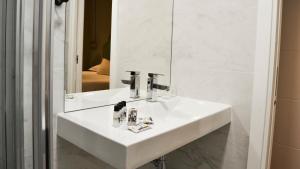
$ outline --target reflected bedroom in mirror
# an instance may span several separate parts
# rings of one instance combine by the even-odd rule
[[[66,83],[66,89],[67,93],[74,93],[96,91],[109,89],[110,61],[110,52],[111,30],[111,14],[112,4],[111,0],[103,0],[99,1],[95,0],[87,0],[83,11],[79,11],[73,16],[69,13],[66,25],[66,33],[68,36],[66,40],[68,43],[68,49],[66,53],[66,68],[67,72]],[[80,17],[72,22],[74,16]],[[77,41],[77,43],[73,44],[72,43]]]
[[[65,112],[69,112],[115,104],[121,100],[128,102],[138,100],[146,99],[150,100],[155,98],[162,93],[169,91],[170,86],[172,38],[172,25],[173,21],[171,0],[165,1],[154,0],[150,1],[142,0],[123,1],[103,0],[87,0],[83,1],[70,1],[66,6],[65,55]]]

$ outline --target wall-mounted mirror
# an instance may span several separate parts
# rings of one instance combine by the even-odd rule
[[[68,112],[82,109],[91,108],[114,104],[122,100],[131,101],[138,99],[144,99],[146,96],[148,73],[157,73],[165,75],[158,78],[158,83],[166,86],[170,85],[172,34],[172,17],[173,0],[87,0],[80,1],[70,1],[67,6],[66,19],[65,75],[65,111]],[[126,81],[130,80],[130,73],[126,71],[140,71],[140,86],[139,97],[131,97],[130,88]]]

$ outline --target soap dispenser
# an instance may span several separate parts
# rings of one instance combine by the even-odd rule
[[[123,108],[121,104],[117,103],[119,104],[117,104],[114,106],[113,119],[113,127],[120,127],[121,123],[121,109]]]
[[[126,123],[127,111],[126,101],[122,101],[121,103],[122,107],[121,112],[121,123],[124,124]]]

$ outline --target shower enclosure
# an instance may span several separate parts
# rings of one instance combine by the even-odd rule
[[[21,55],[22,27],[20,2],[16,0],[0,0],[0,53],[0,102],[0,168],[22,168],[24,163],[23,159],[23,128],[22,105],[22,76],[23,78],[22,70],[23,60]]]
[[[49,31],[50,33],[51,13],[52,1],[28,0],[0,0],[0,95],[0,168],[3,169],[45,169],[50,168],[51,153],[50,155],[51,137],[51,118],[50,114],[51,108],[51,101],[48,99],[51,93],[50,82],[50,69],[51,63],[49,45],[51,41]],[[32,18],[26,16],[24,12],[26,5],[32,5],[33,9]],[[33,36],[24,36],[31,25]],[[31,43],[31,47],[27,46]]]

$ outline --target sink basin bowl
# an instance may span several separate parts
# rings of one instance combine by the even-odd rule
[[[227,124],[231,122],[231,106],[223,104],[204,101],[181,97],[171,97],[167,98],[159,98],[157,102],[148,102],[143,100],[129,103],[127,107],[133,107],[138,109],[138,117],[153,117],[154,123],[151,129],[137,134],[127,130],[125,127],[117,128],[112,127],[113,106],[104,107],[67,113],[58,114],[58,135],[100,159],[119,169],[135,169],[159,157],[177,149]]]

